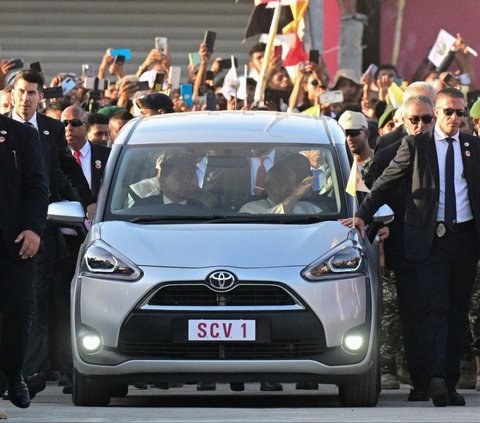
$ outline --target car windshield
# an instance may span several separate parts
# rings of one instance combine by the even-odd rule
[[[131,145],[124,148],[118,162],[106,209],[105,220],[125,220],[135,222],[251,222],[311,222],[338,218],[344,206],[344,189],[334,148],[329,145],[307,144],[269,144],[253,143],[175,144]]]

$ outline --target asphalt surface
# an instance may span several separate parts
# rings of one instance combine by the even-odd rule
[[[400,390],[382,392],[377,407],[369,408],[343,408],[339,405],[336,387],[329,385],[320,385],[319,391],[296,391],[293,384],[284,384],[284,392],[272,393],[260,392],[258,384],[247,384],[245,392],[231,392],[227,384],[219,384],[216,391],[208,392],[197,392],[194,384],[168,390],[153,388],[142,390],[131,387],[126,398],[115,398],[108,407],[75,407],[71,401],[71,396],[62,394],[62,388],[50,383],[46,389],[33,400],[30,408],[23,410],[17,408],[8,401],[0,401],[0,406],[8,412],[8,422],[190,422],[250,422],[400,422],[480,422],[480,393],[473,390],[461,390],[467,401],[466,407],[448,407],[436,408],[429,402],[410,403],[406,401],[409,386],[403,384]]]

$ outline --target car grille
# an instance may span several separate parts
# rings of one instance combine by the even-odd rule
[[[119,347],[120,352],[128,355],[137,357],[141,356],[162,358],[167,359],[267,359],[294,358],[311,356],[320,354],[326,349],[325,341],[312,339],[313,340],[284,340],[277,342],[273,342],[266,344],[244,342],[238,343],[186,343],[182,344],[170,343],[142,343],[138,342],[122,343]]]
[[[249,284],[240,284],[230,291],[225,293],[218,293],[213,291],[205,285],[196,283],[198,284],[185,284],[167,285],[159,289],[148,301],[148,306],[285,306],[298,304],[289,292],[279,286],[273,285]]]

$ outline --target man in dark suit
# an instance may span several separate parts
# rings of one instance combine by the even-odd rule
[[[437,120],[433,131],[405,138],[394,159],[375,183],[371,191],[357,212],[356,224],[361,232],[365,233],[365,222],[370,222],[374,213],[387,200],[389,192],[399,180],[404,180],[406,210],[404,220],[405,256],[414,276],[406,282],[405,293],[408,297],[408,312],[414,317],[412,332],[415,342],[416,363],[420,365],[415,371],[420,389],[427,389],[435,406],[465,405],[465,399],[454,390],[459,377],[461,357],[470,298],[478,261],[480,232],[480,169],[477,165],[480,159],[480,139],[458,131],[465,113],[465,101],[462,92],[450,87],[439,92],[436,102],[435,113]]]
[[[22,368],[28,342],[33,307],[33,282],[35,274],[35,257],[40,244],[40,239],[46,219],[48,203],[48,188],[47,175],[37,131],[0,114],[0,308],[3,314],[2,336],[1,337],[3,353],[1,368],[8,382],[9,399],[18,407],[25,408],[30,404],[29,393],[22,376]]]
[[[72,371],[72,360],[70,342],[70,326],[69,322],[70,310],[70,282],[73,276],[80,246],[83,241],[83,236],[73,229],[63,229],[68,255],[57,263],[55,274],[55,295],[57,335],[56,350],[59,370],[64,384],[64,393],[71,393]],[[68,151],[75,159],[82,170],[91,189],[92,195],[96,201],[107,160],[111,150],[107,147],[99,144],[92,143],[87,137],[89,129],[87,112],[78,106],[69,106],[61,113],[61,121],[65,127],[65,134],[68,146]],[[73,196],[71,192],[65,195],[70,198]]]
[[[94,202],[87,182],[80,168],[73,157],[66,150],[65,129],[63,123],[36,112],[38,104],[43,97],[43,77],[33,70],[26,70],[18,73],[14,82],[13,98],[14,108],[10,116],[15,120],[25,123],[37,129],[48,175],[50,202],[61,200],[60,189],[66,182],[87,210],[87,216],[91,216],[94,209]],[[61,256],[63,240],[57,226],[47,221],[37,262],[37,276],[34,286],[34,316],[31,331],[32,335],[26,356],[24,374],[32,395],[44,388],[45,380],[43,373],[47,369],[48,353],[48,327],[49,323],[48,312],[51,301],[53,283],[54,265],[57,257]]]

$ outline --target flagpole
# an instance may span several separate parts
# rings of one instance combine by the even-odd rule
[[[281,4],[279,0],[275,7],[275,8],[269,32],[268,41],[266,45],[264,56],[261,69],[256,87],[255,93],[254,100],[259,103],[263,102],[264,98],[264,93],[266,85],[267,71],[274,44],[275,38],[277,34],[281,11]]]
[[[245,95],[244,102],[245,105],[248,109],[249,104],[248,103],[248,88],[247,84],[248,70],[248,66],[246,63],[244,66],[244,78],[245,88],[244,97]]]

